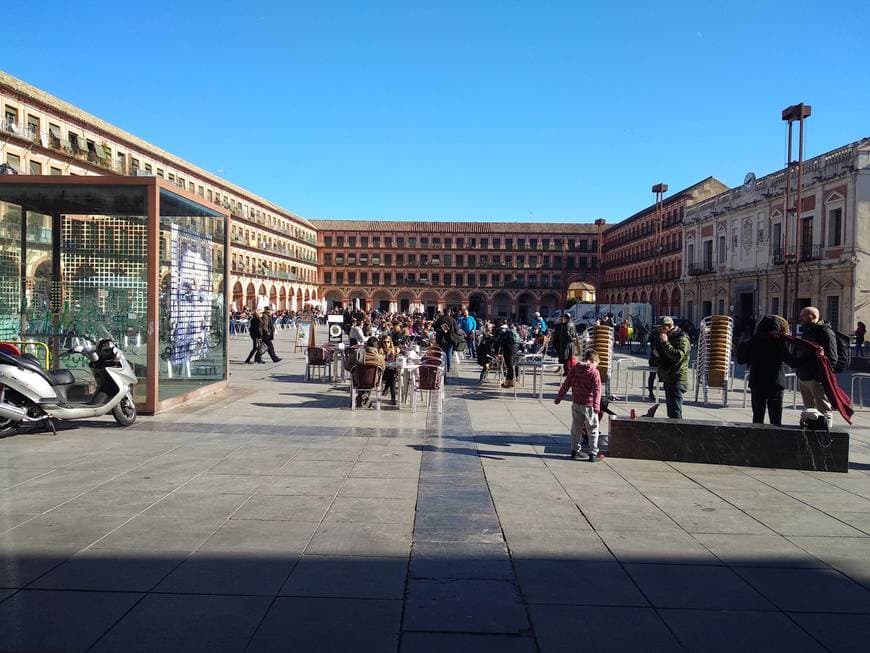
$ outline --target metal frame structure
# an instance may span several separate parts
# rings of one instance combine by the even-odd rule
[[[799,298],[799,267],[801,251],[801,238],[800,219],[802,199],[802,178],[805,135],[804,130],[804,122],[811,114],[811,106],[801,103],[787,107],[782,112],[782,120],[787,122],[787,165],[785,173],[784,222],[785,224],[782,249],[783,253],[783,312],[787,315],[792,312],[794,329],[798,329],[800,308],[798,304]],[[792,303],[789,299],[789,261],[792,257],[794,261],[794,298]],[[793,158],[793,123],[798,121],[799,131],[798,157],[796,162]],[[789,227],[792,221],[794,215],[794,255],[789,255]],[[795,169],[795,183],[792,189],[792,173]],[[795,197],[792,203],[793,192]]]
[[[57,364],[60,345],[57,328],[61,309],[60,291],[63,275],[61,267],[61,216],[70,213],[82,214],[95,213],[105,209],[96,203],[90,206],[88,198],[74,205],[52,204],[40,190],[50,187],[59,191],[61,197],[74,196],[77,187],[104,187],[108,192],[115,188],[142,188],[146,194],[146,220],[144,234],[147,245],[145,272],[147,279],[145,305],[145,341],[148,345],[145,359],[144,400],[136,406],[141,413],[151,414],[165,410],[190,400],[222,390],[228,386],[228,368],[226,354],[223,363],[223,379],[161,399],[159,392],[161,357],[160,283],[161,279],[161,191],[171,194],[224,220],[223,301],[226,300],[230,276],[228,251],[231,216],[228,212],[217,207],[205,205],[202,198],[158,177],[98,176],[45,176],[17,175],[13,176],[0,176],[0,199],[21,207],[23,211],[49,215],[52,219],[52,289],[51,307],[53,336],[49,346],[54,364]],[[22,255],[22,294],[25,290],[26,276]],[[228,315],[225,311],[223,333],[229,334]]]

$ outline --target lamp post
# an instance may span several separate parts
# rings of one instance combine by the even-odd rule
[[[662,244],[663,216],[662,212],[663,198],[664,194],[668,191],[668,185],[665,183],[659,183],[652,186],[651,190],[655,195],[656,199],[655,222],[655,255],[653,283],[654,289],[659,280],[659,269],[661,264],[660,259],[662,252]]]
[[[607,220],[600,218],[595,220],[595,225],[597,229],[597,282],[595,295],[596,301],[595,316],[598,317],[600,300],[599,298],[603,284],[603,261],[602,257],[603,245],[603,227]]]
[[[804,120],[811,115],[811,106],[801,103],[790,106],[783,110],[781,116],[783,121],[787,122],[787,154],[786,185],[784,203],[785,222],[784,239],[782,248],[783,254],[784,281],[783,290],[783,311],[787,316],[789,309],[789,284],[788,253],[790,213],[794,214],[795,243],[794,254],[794,300],[791,306],[794,318],[793,322],[796,335],[800,309],[798,305],[799,295],[799,269],[801,240],[800,225],[800,217],[802,198],[802,169],[804,146]],[[793,122],[799,122],[799,132],[798,158],[796,162],[792,156],[793,143]],[[790,207],[792,191],[791,182],[792,169],[796,169],[795,194],[795,201]]]

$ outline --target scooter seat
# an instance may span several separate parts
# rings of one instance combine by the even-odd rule
[[[10,364],[20,368],[34,372],[41,376],[53,386],[60,385],[64,385],[74,383],[75,379],[70,371],[65,369],[46,372],[35,358],[29,355],[13,356],[0,350],[0,363]]]
[[[75,378],[69,370],[65,369],[60,369],[58,370],[53,370],[48,372],[48,375],[53,385],[67,385],[75,383]]]

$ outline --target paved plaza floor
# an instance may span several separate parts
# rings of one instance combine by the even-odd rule
[[[469,361],[451,378],[444,410],[350,410],[346,385],[303,381],[303,354],[291,352],[289,331],[279,332],[280,364],[243,365],[246,339],[231,342],[231,390],[121,429],[111,419],[81,422],[52,436],[33,432],[0,440],[0,651],[289,651],[513,652],[601,650],[691,651],[867,651],[870,635],[870,410],[858,411],[852,433],[850,472],[840,474],[612,459],[595,464],[567,458],[570,404],[553,405],[556,377],[547,378],[544,403],[522,388],[516,399],[493,380],[477,385],[478,367]],[[749,421],[739,390],[725,407],[686,405],[685,417]],[[649,405],[637,402],[612,405],[621,415]],[[796,424],[799,411],[788,408],[784,420]]]

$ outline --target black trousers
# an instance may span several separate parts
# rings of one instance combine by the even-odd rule
[[[265,346],[269,355],[274,363],[278,358],[278,357],[274,349],[273,342],[273,338],[263,338],[262,342]]]
[[[390,368],[384,370],[382,379],[384,388],[389,389],[392,401],[395,403],[396,395],[397,370]]]
[[[503,349],[502,353],[504,364],[504,371],[506,380],[513,381],[515,377],[514,359],[516,354],[516,352],[509,349]]]
[[[252,350],[248,355],[245,362],[247,363],[250,362],[253,356],[255,360],[258,363],[262,361],[262,356],[259,351],[260,340],[259,338],[251,337],[252,341]]]
[[[781,425],[782,416],[784,389],[768,391],[763,391],[751,389],[751,400],[753,415],[753,423],[764,424],[765,410],[768,414],[771,425]]]

